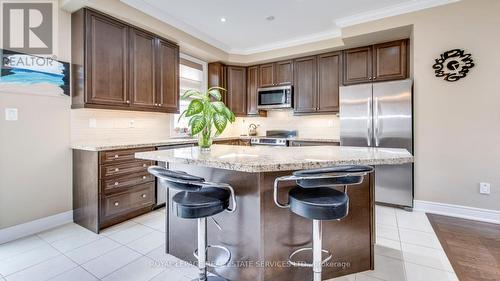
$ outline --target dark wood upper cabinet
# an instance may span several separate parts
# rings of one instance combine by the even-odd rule
[[[227,86],[228,94],[227,98],[228,102],[227,104],[229,108],[233,111],[236,116],[246,116],[247,112],[247,101],[246,72],[246,68],[237,66],[227,66]]]
[[[154,108],[157,104],[155,93],[156,86],[155,79],[156,75],[155,62],[156,61],[155,54],[155,38],[153,35],[139,31],[134,29],[130,29],[130,68],[130,89],[131,105],[137,107]]]
[[[86,75],[85,85],[87,93],[85,96],[85,102],[88,103],[106,105],[128,105],[130,101],[128,93],[128,39],[128,26],[119,22],[111,20],[100,14],[88,11],[85,17],[86,30],[85,37],[85,77]]]
[[[219,62],[215,62],[213,63],[209,63],[208,66],[208,87],[221,87],[227,90],[227,75],[226,66],[223,64]],[[226,105],[227,103],[227,92],[221,91],[222,96],[222,100]]]
[[[362,83],[393,80],[404,79],[408,77],[408,40],[405,39],[364,47],[346,50],[344,51],[343,64],[343,85]]]
[[[275,84],[278,85],[289,85],[293,83],[293,62],[294,61],[291,60],[287,61],[283,61],[275,63],[275,75],[276,79]]]
[[[259,71],[258,66],[254,66],[252,67],[248,67],[247,70],[247,114],[250,115],[257,115],[260,113],[257,109],[257,103],[258,103],[257,99],[258,77]]]
[[[344,85],[370,82],[372,79],[372,45],[367,47],[362,47],[348,50],[344,51],[344,64],[343,77],[344,75],[343,83]]]
[[[397,41],[380,44],[373,45],[373,81],[382,81],[404,79],[408,77],[408,69],[407,40],[401,40]]]
[[[304,113],[315,112],[317,109],[317,60],[316,56],[312,56],[303,58],[295,59],[294,64],[294,111],[298,113]]]
[[[179,99],[180,95],[179,84],[179,50],[178,46],[162,39],[156,39],[157,61],[156,67],[157,71],[156,101],[156,105],[164,112],[173,113],[177,113],[179,110]]]
[[[339,112],[339,90],[341,78],[340,76],[341,70],[341,52],[336,52],[325,54],[318,56],[318,97],[317,112]]]
[[[269,87],[290,84],[294,86],[294,111],[295,115],[338,113],[340,108],[339,101],[339,88],[341,84],[347,85],[408,78],[408,40],[400,40],[391,42],[341,51],[332,52],[285,61],[281,61],[248,67],[245,75],[244,67],[232,66],[226,66],[221,63],[210,63],[208,68],[209,86],[222,86],[228,89],[229,97],[226,103],[238,116],[265,116],[265,111],[257,111],[258,97],[257,89],[261,87]]]
[[[72,86],[72,108],[94,108],[147,111],[170,112],[178,112],[178,81],[179,77],[178,68],[179,61],[178,56],[179,50],[177,46],[151,33],[99,12],[88,8],[84,8],[72,13]]]
[[[264,64],[259,66],[259,87],[265,87],[285,85],[289,85],[293,83],[293,60],[288,60],[286,61],[282,61],[274,63]]]
[[[259,87],[266,87],[273,86],[274,84],[274,74],[275,76],[274,69],[274,64],[269,64],[259,65]]]

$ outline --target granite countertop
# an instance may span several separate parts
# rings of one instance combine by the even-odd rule
[[[265,172],[295,170],[325,167],[342,164],[363,164],[367,165],[400,164],[413,162],[413,156],[405,149],[376,148],[368,147],[327,146],[299,147],[246,146],[213,145],[210,152],[201,152],[198,147],[181,148],[169,150],[135,153],[136,158],[158,161],[187,164],[246,172]]]
[[[181,137],[175,138],[164,139],[160,140],[148,141],[141,142],[137,141],[125,142],[127,141],[102,141],[90,143],[89,142],[81,143],[74,143],[70,146],[73,149],[91,151],[104,151],[122,149],[127,149],[147,147],[166,146],[171,145],[192,144],[196,144],[198,140],[194,138],[185,138]],[[304,141],[331,142],[340,142],[340,139],[324,138],[312,138],[292,137],[287,140]],[[253,138],[261,138],[265,136],[236,136],[234,137],[223,137],[215,138],[214,141],[235,140],[239,139],[246,140]]]

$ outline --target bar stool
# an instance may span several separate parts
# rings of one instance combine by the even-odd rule
[[[198,236],[198,247],[192,254],[198,259],[199,278],[194,280],[208,281],[226,281],[226,279],[216,276],[207,276],[207,266],[214,267],[219,267],[227,265],[231,259],[231,252],[226,247],[219,245],[207,245],[207,218],[210,217],[219,229],[222,229],[212,216],[225,211],[232,213],[236,211],[237,205],[234,190],[230,185],[222,183],[216,183],[208,182],[203,178],[188,174],[181,171],[172,171],[160,166],[150,166],[147,171],[154,175],[168,187],[180,191],[172,197],[173,211],[178,217],[188,219],[197,219]],[[206,261],[208,248],[217,248],[223,250],[227,257],[223,263],[219,264],[213,264]],[[230,200],[233,208],[230,208]]]
[[[313,267],[313,281],[321,281],[322,265],[331,259],[332,255],[329,251],[322,249],[322,220],[340,220],[347,216],[349,208],[349,198],[347,194],[347,190],[348,186],[355,185],[362,183],[365,175],[369,173],[373,172],[374,168],[369,166],[355,165],[344,165],[332,167],[316,169],[295,171],[291,176],[285,176],[277,178],[274,183],[274,200],[276,205],[281,208],[288,208],[294,213],[305,218],[313,220],[312,234],[313,236],[313,244],[312,248],[302,248],[295,251],[290,254],[288,262],[294,266]],[[288,203],[284,204],[280,203],[278,193],[279,183],[283,181],[296,181],[297,186],[291,189],[288,194]],[[313,263],[300,263],[293,260],[293,257],[297,254],[306,251],[312,251],[313,255]],[[343,192],[333,189],[333,187],[345,187]],[[328,255],[326,259],[322,259],[323,252]]]

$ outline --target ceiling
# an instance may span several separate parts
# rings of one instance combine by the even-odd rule
[[[123,2],[143,12],[161,20],[229,53],[246,55],[256,53],[333,38],[341,36],[341,27],[404,13],[458,1],[458,0],[309,0],[120,0]],[[271,16],[275,19],[270,21],[266,18]],[[225,22],[221,22],[221,18],[225,18]]]

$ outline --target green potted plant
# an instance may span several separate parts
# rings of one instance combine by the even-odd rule
[[[211,87],[204,93],[194,90],[187,90],[181,97],[181,99],[187,100],[191,99],[187,109],[182,112],[179,118],[186,117],[190,118],[188,124],[192,136],[198,135],[198,145],[202,151],[209,151],[212,144],[213,138],[217,137],[222,134],[226,127],[228,122],[231,123],[235,121],[235,115],[222,101],[222,96],[221,91],[227,91],[223,88],[219,87]]]

